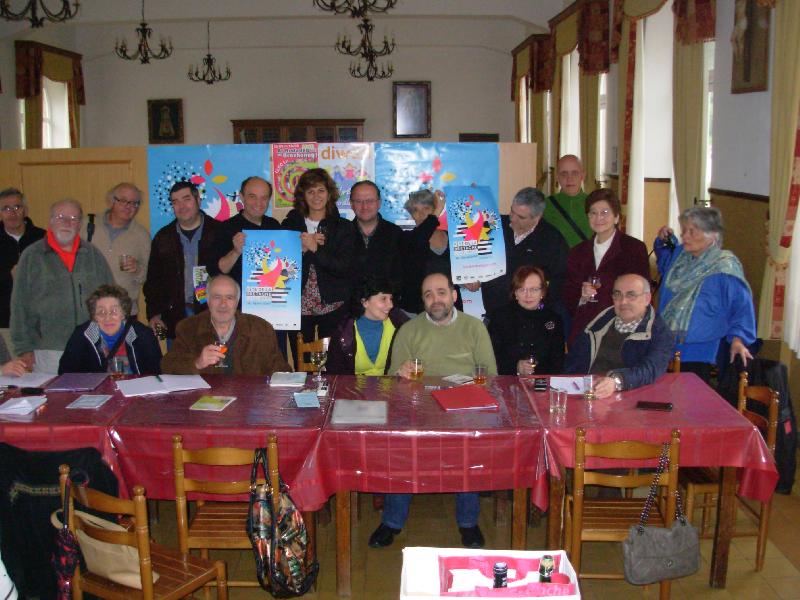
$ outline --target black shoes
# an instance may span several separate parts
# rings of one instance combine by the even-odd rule
[[[485,544],[485,540],[480,528],[477,526],[466,528],[458,528],[461,534],[462,544],[464,547],[474,549],[482,548]],[[371,546],[371,540],[370,541]]]
[[[371,535],[369,539],[368,546],[375,548],[386,547],[392,544],[395,535],[399,534],[402,530],[392,528],[382,523],[381,523],[375,531]]]

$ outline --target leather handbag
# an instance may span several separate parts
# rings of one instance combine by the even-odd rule
[[[251,476],[249,509],[246,527],[253,549],[256,566],[257,577],[261,586],[277,598],[284,598],[303,595],[311,589],[317,577],[319,565],[312,555],[305,524],[301,513],[291,499],[280,476],[277,490],[272,488],[267,472],[267,452],[265,448],[256,448]],[[278,509],[275,515],[272,499],[274,494],[278,495]],[[265,483],[258,483],[259,476],[263,477]]]
[[[628,536],[623,542],[623,558],[625,579],[631,584],[642,585],[684,577],[698,571],[700,562],[700,549],[697,529],[684,516],[679,492],[676,498],[675,520],[670,528],[646,526],[650,511],[655,500],[660,477],[669,461],[669,443],[665,445],[638,524],[630,527]]]

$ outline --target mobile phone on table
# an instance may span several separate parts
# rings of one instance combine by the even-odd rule
[[[547,379],[545,378],[536,378],[534,381],[534,390],[537,391],[546,391],[547,389]]]
[[[673,408],[673,404],[669,402],[645,401],[638,401],[635,405],[637,409],[646,410],[667,411],[671,411]]]
[[[40,387],[21,387],[20,391],[22,395],[40,395],[44,393],[44,389]]]

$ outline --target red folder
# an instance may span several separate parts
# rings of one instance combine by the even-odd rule
[[[432,395],[444,410],[448,411],[463,410],[498,410],[499,406],[497,400],[487,392],[485,388],[480,385],[470,384],[432,391]]]

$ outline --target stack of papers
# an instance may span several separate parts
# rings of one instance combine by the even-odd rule
[[[235,396],[217,396],[203,395],[190,407],[190,410],[212,411],[217,412],[221,411],[237,399]]]
[[[583,376],[572,377],[566,376],[554,376],[549,378],[549,386],[554,389],[567,392],[567,394],[584,394],[584,389]]]
[[[165,394],[180,391],[200,389],[210,389],[211,387],[200,375],[162,375],[126,380],[121,380],[117,382],[117,386],[124,396],[128,397],[144,395],[150,395]]]
[[[108,373],[65,373],[49,384],[46,388],[48,392],[67,391],[87,391],[96,389],[108,376]]]
[[[331,421],[334,424],[374,424],[378,425],[387,423],[387,401],[348,400],[342,400],[336,399],[334,406]]]
[[[112,397],[111,395],[88,395],[84,394],[65,407],[68,409],[96,409],[100,407]]]
[[[0,406],[0,415],[28,415],[47,402],[46,396],[24,396],[15,398],[8,400]]]
[[[25,373],[22,377],[8,376],[0,376],[0,386],[34,387],[42,387],[43,384],[56,376],[54,373],[35,373]]]
[[[277,372],[273,373],[270,379],[270,387],[300,387],[306,384],[307,373],[302,371],[298,372]]]

